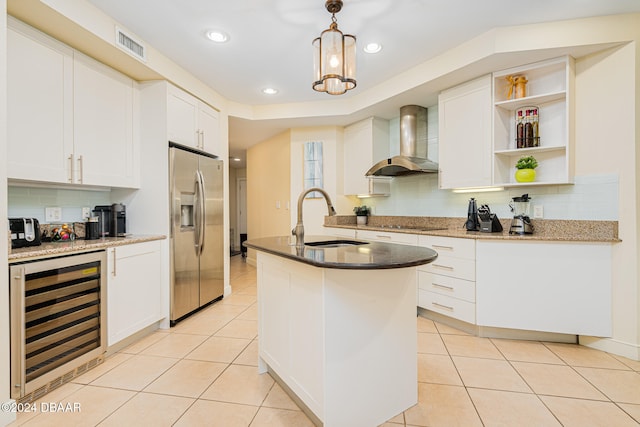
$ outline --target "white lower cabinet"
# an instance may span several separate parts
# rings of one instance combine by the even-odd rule
[[[415,246],[418,245],[418,235],[412,234],[401,233],[393,232],[389,232],[370,230],[357,230],[356,237],[363,240],[379,241],[402,244],[411,245]]]
[[[335,227],[325,227],[324,231],[325,235],[332,236],[337,236],[351,238],[356,238],[356,230],[354,229]]]
[[[109,248],[107,252],[107,345],[111,346],[163,318],[162,312],[161,265],[161,241],[152,241]]]
[[[434,236],[419,235],[417,245],[431,248],[438,252],[438,258],[431,263],[418,267],[418,306],[441,314],[473,324],[476,322],[476,303],[475,240]]]
[[[611,261],[612,249],[609,243],[514,242],[478,240],[477,248],[477,325],[484,326],[605,337],[611,336],[612,330],[612,272]]]

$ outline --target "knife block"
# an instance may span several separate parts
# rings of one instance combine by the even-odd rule
[[[480,232],[500,232],[504,230],[496,214],[490,214],[489,219],[487,220],[480,220]]]

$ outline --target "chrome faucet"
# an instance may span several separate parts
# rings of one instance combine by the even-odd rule
[[[329,196],[323,189],[319,188],[310,188],[302,193],[298,198],[297,207],[297,223],[294,229],[292,229],[292,235],[295,235],[296,239],[296,247],[304,247],[304,236],[303,215],[302,204],[303,206],[303,201],[307,194],[314,192],[318,192],[322,194],[327,204],[328,211],[328,215],[331,216],[337,215]]]

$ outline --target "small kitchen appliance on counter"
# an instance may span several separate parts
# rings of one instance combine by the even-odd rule
[[[100,237],[124,237],[126,233],[126,206],[120,203],[115,203],[111,205],[96,205],[93,211],[93,216],[97,216],[99,219]]]
[[[467,231],[478,231],[480,228],[480,223],[478,217],[478,211],[476,202],[474,198],[470,198],[469,202],[468,207],[467,221],[465,223],[465,227]]]
[[[9,218],[9,222],[11,245],[12,249],[31,246],[37,246],[41,244],[41,238],[39,222],[36,218]]]
[[[534,228],[529,216],[529,211],[530,207],[529,202],[531,200],[527,193],[522,195],[523,196],[514,197],[509,204],[511,211],[515,214],[510,227],[509,234],[516,234],[521,235],[533,233]]]
[[[485,204],[478,208],[479,226],[479,231],[484,232],[502,232],[503,228],[496,214],[491,212],[488,205]]]

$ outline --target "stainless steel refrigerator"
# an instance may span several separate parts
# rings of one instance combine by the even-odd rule
[[[222,298],[224,291],[223,168],[223,162],[211,155],[171,143],[169,147],[171,221],[170,241],[171,273],[171,291],[170,320],[172,324],[205,305]]]

